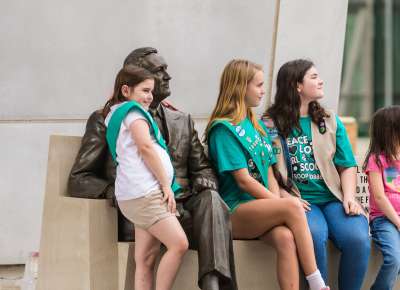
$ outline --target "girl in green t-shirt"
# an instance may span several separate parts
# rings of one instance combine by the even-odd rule
[[[270,141],[261,122],[257,119],[251,108],[259,105],[265,93],[263,67],[246,60],[233,60],[226,65],[221,77],[219,96],[206,130],[206,140],[208,144],[210,157],[218,175],[220,185],[219,192],[231,211],[231,216],[233,237],[237,239],[253,239],[258,238],[270,244],[276,249],[278,256],[277,268],[278,272],[278,278],[281,289],[299,289],[299,279],[298,258],[312,290],[329,289],[325,284],[317,267],[316,263],[311,235],[307,223],[306,217],[301,203],[297,198],[280,196],[280,188],[271,166],[276,162]]]
[[[368,235],[368,223],[366,217],[361,215],[362,209],[355,199],[356,185],[356,164],[344,126],[334,112],[326,110],[320,105],[319,100],[324,96],[323,87],[323,82],[312,61],[301,59],[286,62],[278,71],[276,85],[276,92],[273,105],[266,112],[264,118],[267,130],[275,148],[282,148],[276,156],[282,176],[286,176],[293,182],[293,190],[300,196],[306,211],[307,219],[313,239],[316,259],[318,266],[324,278],[327,278],[327,242],[329,238],[342,253],[338,278],[339,290],[360,290],[367,269],[370,250],[370,241]]]

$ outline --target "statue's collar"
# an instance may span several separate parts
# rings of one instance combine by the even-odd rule
[[[154,117],[158,116],[156,117],[162,118],[163,116],[162,107],[161,103],[155,108],[149,108],[149,113]]]

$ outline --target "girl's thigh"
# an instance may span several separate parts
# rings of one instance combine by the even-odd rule
[[[179,222],[175,216],[169,216],[159,221],[153,225],[147,231],[156,238],[168,248],[174,247],[178,247],[187,248],[188,241],[185,233],[182,227]]]
[[[294,198],[281,198],[279,199],[259,199],[240,204],[231,216],[233,237],[241,239],[251,239],[259,237],[274,227],[280,225],[284,225],[289,219],[294,217],[299,214],[299,211],[302,211],[302,206],[298,199]]]
[[[339,247],[348,245],[354,243],[356,244],[362,242],[369,242],[369,231],[368,222],[367,218],[363,215],[356,215],[354,216],[346,215],[343,206],[341,202],[337,201],[338,202],[331,202],[321,207],[327,222],[329,231],[329,235],[333,242]]]

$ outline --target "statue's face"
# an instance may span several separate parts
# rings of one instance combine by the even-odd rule
[[[153,96],[154,98],[152,103],[150,107],[154,108],[158,106],[160,102],[171,94],[169,86],[169,82],[171,78],[167,71],[167,65],[164,59],[158,54],[153,53],[146,56],[143,60],[142,66],[146,69],[153,73],[155,77],[155,84],[153,92]]]

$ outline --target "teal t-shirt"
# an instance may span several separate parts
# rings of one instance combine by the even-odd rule
[[[232,212],[242,203],[255,199],[252,195],[241,190],[238,186],[232,174],[232,171],[244,168],[248,168],[249,172],[254,171],[255,165],[254,161],[250,157],[250,155],[237,138],[226,126],[219,124],[212,128],[208,136],[209,154],[212,162],[218,174],[219,186],[219,193]],[[247,138],[256,138],[260,137],[269,145],[265,147],[267,153],[263,157],[263,161],[269,166],[277,162],[274,154],[273,154],[271,142],[267,136],[261,136],[253,127],[249,119],[246,119],[240,123],[241,128],[245,130]],[[263,184],[261,174],[252,172],[251,176]]]
[[[315,161],[312,145],[311,124],[311,117],[300,117],[300,126],[303,132],[299,134],[298,130],[294,130],[287,139],[287,143],[289,151],[290,161],[293,173],[293,179],[301,194],[302,198],[313,204],[320,204],[335,200],[338,200],[329,190],[322,177],[319,169]],[[336,151],[333,160],[334,164],[343,167],[351,167],[356,166],[356,162],[352,150],[344,125],[336,115],[337,124],[336,137]]]

